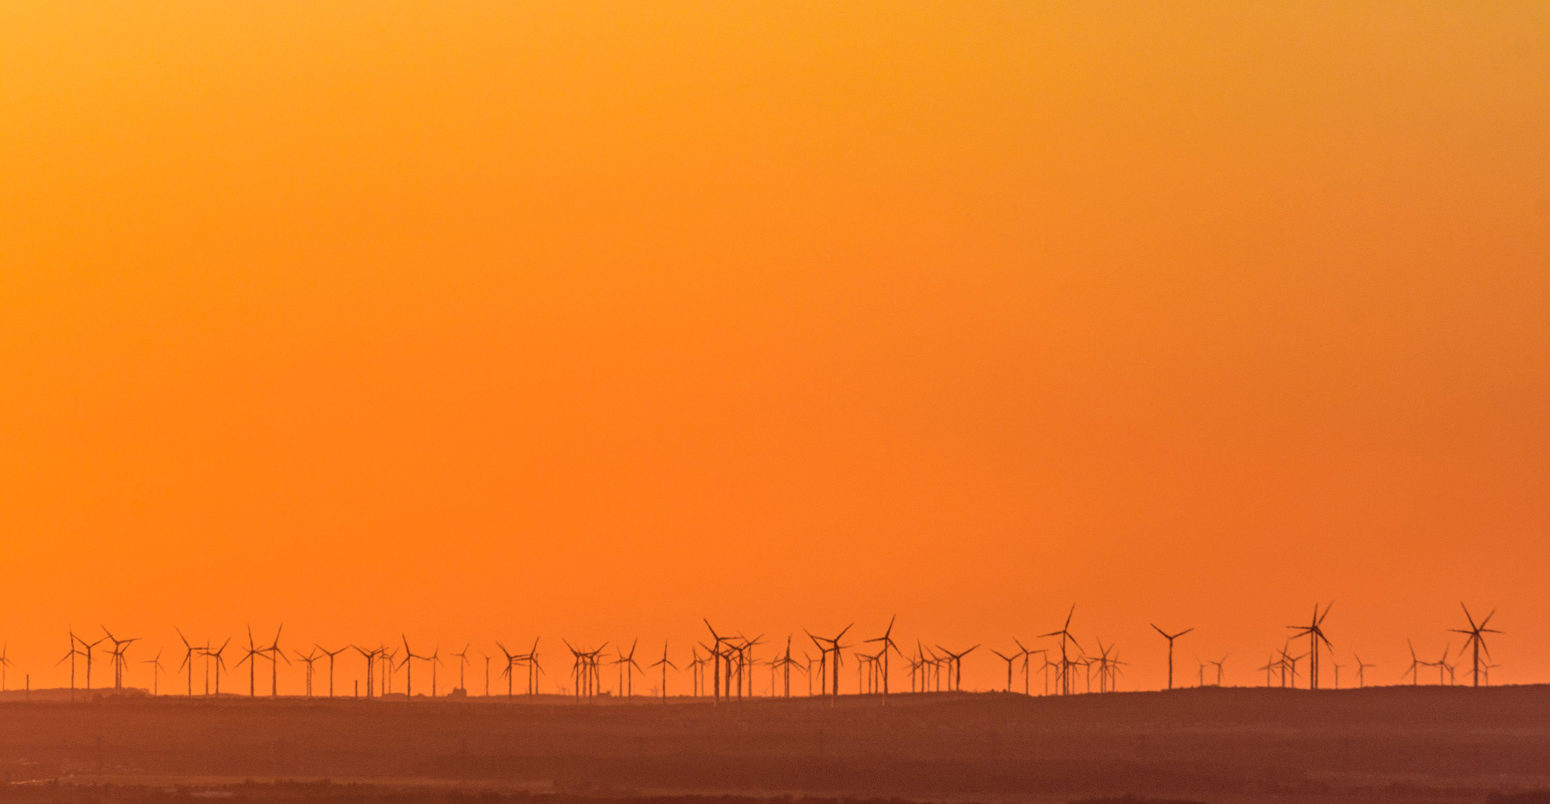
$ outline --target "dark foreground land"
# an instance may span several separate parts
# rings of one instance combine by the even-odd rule
[[[1224,688],[1046,698],[1000,695],[894,695],[884,707],[874,698],[763,700],[726,704],[645,699],[584,704],[559,698],[386,701],[292,699],[107,697],[80,703],[41,700],[0,702],[0,802],[311,801],[446,801],[561,804],[602,800],[730,804],[777,798],[798,802],[883,801],[1364,801],[1484,802],[1550,801],[1534,792],[1550,789],[1550,685],[1483,689],[1411,687],[1319,692]]]

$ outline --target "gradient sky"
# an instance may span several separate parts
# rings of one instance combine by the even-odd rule
[[[702,615],[750,634],[857,625],[869,637],[897,610],[905,638],[1000,647],[1057,627],[1074,600],[1078,636],[1119,642],[1131,688],[1163,682],[1163,643],[1145,623],[1199,629],[1179,643],[1179,673],[1194,677],[1195,657],[1232,653],[1227,680],[1244,683],[1316,600],[1336,601],[1327,628],[1344,663],[1353,648],[1397,677],[1407,635],[1434,654],[1462,621],[1457,602],[1499,608],[1498,681],[1550,680],[1550,39],[1550,3],[377,3],[263,2],[5,3],[0,14],[0,638],[36,686],[63,683],[64,628],[108,624],[167,644],[174,624],[215,637],[285,621],[298,641],[524,639],[687,641]],[[995,684],[998,661],[979,654],[965,666],[969,686]]]

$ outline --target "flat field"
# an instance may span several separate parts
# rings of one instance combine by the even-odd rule
[[[858,696],[733,701],[716,706],[702,699],[602,699],[588,703],[554,696],[388,700],[102,695],[69,703],[59,691],[10,694],[0,704],[0,767],[7,801],[315,800],[320,801],[497,800],[554,802],[683,798],[734,800],[767,799],[1060,802],[1111,799],[1205,801],[1394,801],[1469,802],[1533,800],[1532,791],[1550,789],[1550,686],[1470,688],[1421,686],[1332,691],[1226,688],[1053,697],[989,694]]]

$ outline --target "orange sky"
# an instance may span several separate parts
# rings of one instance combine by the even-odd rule
[[[1194,654],[1233,653],[1227,680],[1244,682],[1316,599],[1337,602],[1326,627],[1345,662],[1352,647],[1397,676],[1407,634],[1433,653],[1459,623],[1458,600],[1500,609],[1499,681],[1550,679],[1550,604],[1543,595],[1550,522],[1550,4],[790,3],[260,2],[6,3],[0,16],[0,637],[36,686],[63,683],[64,628],[107,623],[167,643],[174,624],[211,636],[286,621],[298,640],[464,639],[687,640],[701,614],[747,633],[878,628],[897,610],[904,637],[999,646],[1055,628],[1074,600],[1078,636],[1119,640],[1131,687],[1161,684],[1163,645],[1145,623],[1199,629],[1179,643],[1179,674],[1194,677]],[[969,686],[995,684],[998,661],[979,655],[965,666]]]

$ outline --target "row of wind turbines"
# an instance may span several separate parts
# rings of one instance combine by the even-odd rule
[[[791,697],[793,670],[808,696],[827,696],[833,703],[841,693],[843,665],[850,660],[856,671],[855,693],[888,699],[893,656],[905,663],[911,693],[962,691],[963,660],[980,647],[979,643],[959,650],[918,640],[908,653],[893,638],[896,616],[879,635],[847,643],[852,624],[827,637],[803,630],[813,652],[792,635],[772,646],[763,637],[718,630],[704,619],[707,637],[691,646],[684,666],[674,661],[666,641],[660,657],[643,666],[636,658],[639,639],[608,654],[609,643],[580,647],[561,639],[572,659],[566,681],[558,691],[586,700],[606,694],[603,667],[611,666],[618,679],[613,694],[632,698],[636,675],[659,675],[658,696],[667,698],[670,672],[688,671],[693,697],[708,697],[714,702],[759,697],[756,687],[775,697]],[[201,695],[221,695],[222,676],[247,668],[249,697],[257,697],[260,663],[269,663],[269,697],[279,697],[280,664],[304,666],[304,696],[313,698],[316,664],[325,662],[326,696],[335,697],[336,663],[343,653],[359,656],[362,672],[350,695],[371,699],[390,695],[401,670],[404,698],[413,698],[416,663],[430,673],[429,697],[440,696],[439,669],[445,665],[438,648],[418,654],[404,635],[397,644],[323,646],[315,643],[305,651],[281,648],[283,624],[268,641],[258,641],[249,627],[244,648],[230,640],[195,642],[177,628],[183,655],[173,674],[182,676],[184,694],[194,697],[196,670],[202,669]],[[1016,692],[1016,675],[1021,674],[1023,695],[1033,695],[1032,674],[1042,674],[1041,695],[1116,692],[1124,666],[1116,645],[1094,638],[1095,651],[1087,651],[1072,631],[1074,604],[1059,629],[1038,636],[1054,642],[1034,649],[1013,638],[1014,648],[989,650],[1005,665],[1005,692]],[[1292,632],[1258,670],[1265,673],[1265,686],[1299,687],[1299,664],[1305,660],[1307,689],[1319,690],[1322,661],[1333,663],[1335,688],[1343,665],[1334,660],[1334,646],[1323,628],[1332,606],[1315,606],[1308,623],[1286,626]],[[1411,661],[1401,679],[1419,685],[1425,668],[1437,668],[1439,685],[1455,683],[1458,659],[1469,653],[1471,685],[1488,684],[1492,662],[1485,636],[1502,632],[1490,626],[1494,611],[1479,620],[1461,603],[1468,627],[1446,629],[1464,636],[1464,644],[1450,662],[1451,642],[1436,661],[1422,660],[1408,639]],[[129,668],[128,652],[140,637],[119,637],[105,627],[95,640],[69,629],[69,648],[55,665],[69,664],[72,701],[76,692],[78,663],[84,665],[84,690],[91,692],[94,666],[99,657],[111,661],[114,691],[122,691]],[[491,672],[497,665],[508,698],[516,697],[515,681],[522,676],[525,696],[538,696],[544,671],[537,637],[525,651],[514,651],[496,640],[497,653],[483,653],[484,696],[491,696]],[[1174,642],[1194,631],[1193,627],[1172,631],[1149,624],[1166,643],[1167,689],[1175,688]],[[458,660],[457,694],[468,695],[467,671],[471,663],[471,643],[448,655]],[[1214,686],[1222,686],[1227,655],[1215,660],[1197,660],[1199,686],[1207,686],[1207,667],[1214,667]],[[152,673],[151,695],[158,695],[163,666],[160,652],[140,661]],[[0,692],[6,689],[5,672],[14,665],[6,649],[0,647]],[[1365,686],[1365,670],[1377,667],[1354,654],[1358,686]],[[760,647],[775,647],[774,655],[760,658],[755,653]],[[1305,650],[1294,654],[1299,640],[1305,640]]]

